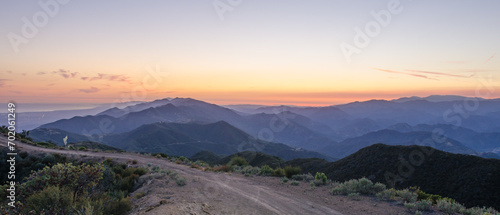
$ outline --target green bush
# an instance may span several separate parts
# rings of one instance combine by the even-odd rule
[[[298,186],[299,184],[299,182],[295,180],[292,180],[290,184],[294,186]]]
[[[428,200],[421,200],[423,201],[411,202],[405,202],[404,204],[405,208],[409,210],[410,211],[431,211],[432,203],[432,201]]]
[[[178,177],[176,180],[176,184],[179,186],[185,186],[186,184],[186,178],[182,177]]]
[[[349,193],[348,196],[350,198],[357,201],[362,200],[360,198],[360,194],[358,193]]]
[[[377,197],[381,200],[392,201],[396,201],[397,192],[398,191],[393,188],[389,188],[391,189],[384,190],[376,194]]]
[[[322,184],[326,184],[327,180],[327,176],[323,173],[317,172],[315,176],[315,180],[321,182]]]
[[[237,156],[234,157],[229,161],[227,165],[231,167],[234,166],[247,166],[248,164],[248,163],[245,159],[245,158]]]
[[[285,172],[284,169],[280,168],[276,168],[273,173],[273,176],[280,177],[281,177],[285,176]]]
[[[397,196],[401,197],[401,199],[402,201],[412,203],[417,201],[417,194],[407,189],[403,189],[405,190],[398,190],[397,192]]]
[[[300,174],[294,175],[293,174],[292,179],[299,181],[303,181],[308,182],[316,180],[314,179],[316,178],[309,173],[306,174]]]
[[[265,165],[261,167],[259,173],[260,175],[267,176],[271,176],[273,174],[273,170],[270,166],[266,165]]]
[[[419,189],[418,189],[416,193],[417,193],[417,199],[420,200],[431,200],[433,204],[437,204],[437,201],[443,199],[443,197],[439,195],[432,194],[428,194],[424,192]]]
[[[77,195],[85,194],[91,189],[95,187],[102,178],[104,170],[104,167],[99,163],[91,165],[83,164],[79,166],[75,166],[69,162],[65,164],[57,164],[51,167],[46,167],[43,169],[36,172],[32,173],[20,187],[20,192],[23,196],[27,196],[37,191],[42,190],[47,187],[52,186],[66,187]]]
[[[285,176],[281,178],[281,183],[283,184],[288,182],[290,180]]]
[[[492,208],[491,207],[489,208],[481,207],[483,208],[478,207],[474,207],[463,211],[462,213],[466,215],[500,215],[500,212],[499,212]]]
[[[107,206],[103,212],[102,214],[106,214],[123,215],[128,213],[132,208],[130,197],[125,197],[127,198],[120,198],[119,200],[113,201],[107,204]]]
[[[336,187],[332,189],[332,194],[336,194],[347,195],[351,193],[359,193],[365,195],[372,195],[382,191],[386,188],[383,184],[379,183],[373,184],[374,183],[370,180],[366,178],[365,178],[358,179],[353,179],[340,184]]]
[[[449,214],[461,213],[465,211],[465,207],[462,205],[454,201],[450,201],[449,199],[442,199],[437,201],[437,206],[439,210],[440,211],[444,213]]]
[[[242,174],[255,175],[259,173],[260,172],[260,168],[257,167],[247,166],[245,167],[241,170],[241,172]]]
[[[69,214],[72,210],[71,206],[73,202],[73,193],[68,189],[61,189],[57,186],[49,186],[42,190],[34,193],[27,198],[26,199],[26,204],[25,211],[26,215],[30,210],[38,214]]]
[[[285,176],[289,177],[287,178],[292,178],[293,175],[301,174],[302,170],[298,167],[286,166],[284,170],[285,172]]]

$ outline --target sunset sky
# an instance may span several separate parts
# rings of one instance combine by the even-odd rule
[[[131,1],[71,1],[41,0],[37,1],[1,1],[0,6],[0,103],[15,101],[19,103],[106,103],[131,100],[151,100],[168,97],[189,97],[219,104],[272,104],[325,105],[372,99],[391,99],[406,96],[426,96],[434,94],[453,94],[494,98],[500,97],[500,0],[459,1],[402,0],[398,3],[390,0],[365,1],[303,0],[253,0],[229,1],[225,0]],[[347,57],[341,49],[347,45],[358,50]],[[360,38],[359,31],[369,39],[360,45],[353,40]],[[390,14],[390,19],[380,14]]]

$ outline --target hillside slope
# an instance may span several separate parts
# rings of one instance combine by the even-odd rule
[[[448,153],[428,147],[418,146],[390,146],[382,144],[376,144],[362,149],[347,157],[332,163],[322,170],[331,179],[341,181],[366,177],[374,181],[390,185],[395,185],[396,188],[406,188],[412,186],[419,186],[424,192],[436,194],[452,198],[468,206],[474,206],[478,205],[491,206],[500,209],[500,160],[496,159],[486,159],[475,156]]]
[[[319,153],[290,147],[284,144],[262,141],[255,138],[224,121],[214,123],[207,124],[187,123],[156,123],[145,125],[126,133],[105,136],[103,142],[112,146],[129,151],[133,151],[157,153],[161,152],[166,154],[190,157],[201,151],[209,151],[219,155],[228,155],[243,151],[256,151],[263,152],[267,154],[280,157],[286,160],[297,158],[302,158],[317,157],[332,160],[334,159]]]

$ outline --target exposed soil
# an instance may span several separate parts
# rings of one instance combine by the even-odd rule
[[[132,194],[132,200],[135,206],[130,214],[260,214],[355,214],[414,214],[406,211],[404,207],[393,202],[380,201],[373,197],[360,196],[358,200],[344,196],[335,196],[330,194],[331,186],[322,186],[312,189],[308,183],[302,182],[297,186],[293,186],[288,183],[283,185],[279,178],[258,176],[246,177],[241,174],[207,172],[183,165],[173,163],[166,160],[132,153],[114,153],[62,150],[42,148],[22,143],[16,141],[18,150],[31,152],[40,151],[51,153],[69,154],[75,156],[82,156],[102,158],[111,158],[125,162],[136,161],[138,166],[150,164],[161,168],[161,169],[174,171],[186,179],[186,186],[178,186],[174,180],[168,177],[150,180]],[[6,146],[6,137],[0,136],[0,145]],[[136,195],[143,195],[140,199]]]

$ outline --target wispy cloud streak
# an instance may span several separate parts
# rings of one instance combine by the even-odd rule
[[[425,75],[417,74],[410,73],[397,71],[389,70],[385,69],[373,68],[373,69],[389,73],[402,74],[411,76],[416,77],[432,80],[437,80],[439,79],[432,78]]]
[[[437,72],[426,71],[416,70],[404,70],[406,71],[418,73],[430,74],[442,76],[456,77],[463,78],[468,78],[472,76],[458,75],[445,73]]]
[[[87,93],[95,93],[101,90],[95,87],[92,87],[88,89],[79,89],[80,92]]]
[[[496,53],[494,54],[485,61],[484,63],[488,63],[489,61],[495,57]]]

